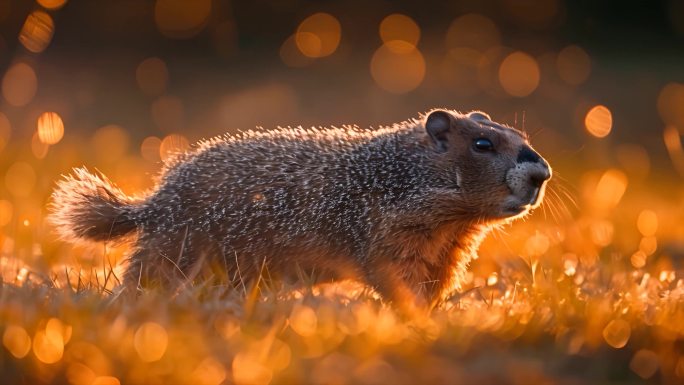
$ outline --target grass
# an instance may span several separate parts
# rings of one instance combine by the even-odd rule
[[[65,246],[52,238],[36,213],[24,221],[20,213],[0,234],[0,335],[0,371],[3,383],[127,384],[140,383],[163,384],[472,384],[683,383],[684,379],[684,274],[681,266],[684,206],[678,203],[677,189],[670,190],[675,199],[663,197],[637,183],[626,189],[627,176],[616,169],[588,171],[577,185],[578,208],[566,216],[550,193],[547,209],[488,237],[467,276],[463,290],[428,316],[405,319],[368,289],[352,281],[322,286],[289,287],[264,281],[231,287],[197,283],[171,295],[148,289],[136,301],[115,295],[126,248],[100,244],[90,248]]]
[[[639,383],[647,378],[654,382],[675,383],[684,379],[682,336],[684,332],[684,282],[671,270],[654,277],[645,270],[614,263],[556,271],[541,260],[531,264],[521,259],[512,259],[501,265],[499,274],[489,276],[484,286],[467,289],[428,317],[405,320],[367,290],[351,282],[301,289],[247,286],[243,289],[195,286],[171,296],[149,290],[133,301],[110,295],[94,281],[59,286],[58,282],[29,275],[21,282],[3,283],[0,289],[0,316],[4,347],[0,361],[4,381],[22,383],[114,384],[119,383],[182,383],[205,384],[233,383],[400,384],[427,383]]]

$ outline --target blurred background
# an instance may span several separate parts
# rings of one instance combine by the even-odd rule
[[[42,221],[54,181],[73,167],[85,165],[103,172],[130,194],[150,189],[166,155],[202,138],[259,127],[357,124],[362,127],[376,127],[413,118],[432,107],[487,111],[494,119],[527,131],[535,147],[555,166],[558,186],[547,208],[512,229],[505,245],[491,240],[482,250],[483,260],[475,263],[473,280],[495,284],[500,265],[490,261],[509,254],[536,257],[549,254],[571,274],[579,263],[591,264],[601,258],[622,258],[628,267],[640,268],[664,259],[658,271],[670,269],[684,253],[684,185],[684,157],[680,133],[684,131],[684,2],[675,0],[651,1],[476,0],[427,2],[403,1],[318,1],[120,0],[114,1],[0,0],[0,239],[4,265],[15,266],[16,258],[35,267],[47,262],[72,263],[79,253],[55,240]]]

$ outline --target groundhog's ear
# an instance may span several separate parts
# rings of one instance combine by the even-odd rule
[[[440,110],[435,110],[426,117],[425,123],[425,127],[430,137],[440,151],[446,151],[448,145],[447,134],[451,128],[452,124],[452,116],[448,112]]]

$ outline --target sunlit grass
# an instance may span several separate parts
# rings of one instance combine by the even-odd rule
[[[651,210],[636,213],[633,223],[607,221],[616,231],[608,240],[592,235],[593,220],[585,217],[562,224],[549,224],[541,228],[538,221],[526,222],[507,230],[512,234],[494,236],[495,242],[505,238],[509,251],[504,251],[491,242],[483,248],[484,258],[495,252],[503,255],[512,251],[520,256],[475,262],[469,285],[427,317],[406,318],[382,302],[370,290],[352,282],[316,287],[289,287],[264,281],[234,288],[199,283],[172,294],[148,291],[135,301],[112,294],[119,271],[99,261],[89,270],[63,266],[41,271],[7,255],[1,260],[5,281],[0,288],[0,319],[3,347],[2,371],[17,381],[81,384],[152,383],[244,384],[265,383],[462,383],[510,381],[523,384],[557,380],[602,381],[635,381],[651,379],[674,383],[684,378],[684,353],[679,350],[684,332],[684,282],[676,265],[663,253],[645,254],[644,268],[635,269],[632,257],[618,247],[623,232],[638,238],[656,233],[659,217]]]

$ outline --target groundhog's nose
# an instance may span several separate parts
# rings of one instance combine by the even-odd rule
[[[535,187],[540,188],[543,184],[545,182],[551,178],[551,174],[544,161],[544,168],[537,168],[531,171],[528,177],[531,185]]]
[[[542,166],[531,167],[528,175],[528,179],[531,185],[538,188],[542,186],[544,182],[551,178],[551,173],[547,162],[537,153],[528,146],[526,145],[521,148],[517,157],[517,163],[532,163]]]

